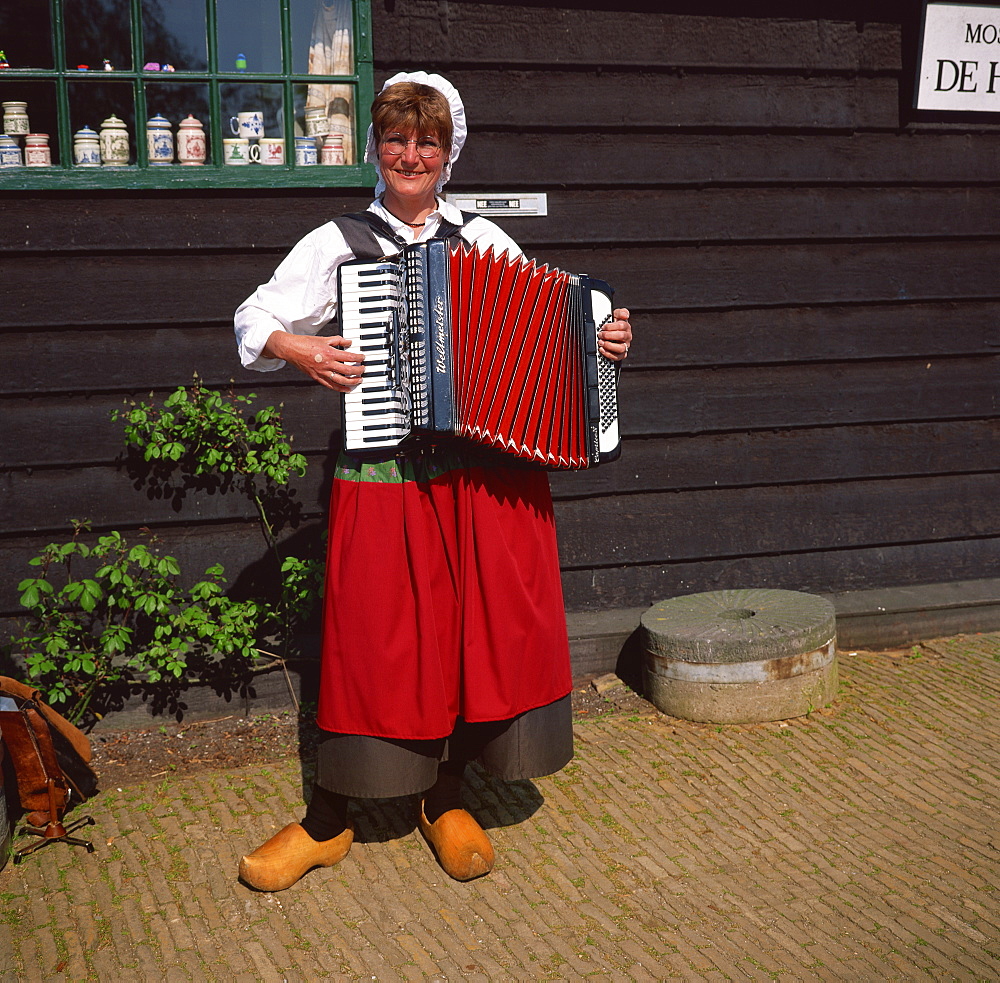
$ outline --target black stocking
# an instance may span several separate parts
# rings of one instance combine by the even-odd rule
[[[301,824],[312,839],[320,842],[334,838],[344,831],[347,826],[348,797],[335,793],[315,784],[313,788],[313,793]]]
[[[424,795],[424,813],[429,823],[433,824],[444,813],[450,810],[462,808],[461,791],[463,776],[467,762],[463,760],[450,760],[439,763],[437,781]]]

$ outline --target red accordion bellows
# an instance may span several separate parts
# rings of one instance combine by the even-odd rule
[[[453,249],[449,269],[451,297],[451,332],[457,433],[513,454],[565,467],[586,466],[587,450],[584,413],[582,339],[576,324],[580,318],[569,297],[574,276],[527,261],[458,246]]]

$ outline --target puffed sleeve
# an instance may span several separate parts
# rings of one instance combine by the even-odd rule
[[[239,354],[244,367],[260,371],[277,370],[285,364],[283,360],[261,357],[261,352],[275,329],[300,334],[315,334],[335,316],[337,307],[336,273],[340,264],[353,256],[335,223],[328,223],[307,235],[296,244],[277,268],[270,281],[260,286],[237,308],[234,323]]]

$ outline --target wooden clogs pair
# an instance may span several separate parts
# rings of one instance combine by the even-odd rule
[[[336,837],[325,841],[314,841],[299,823],[293,822],[286,826],[256,850],[240,859],[239,876],[244,883],[259,891],[274,892],[289,888],[312,868],[334,866],[347,856],[354,839],[354,830],[351,825]],[[433,849],[441,866],[450,877],[464,882],[485,875],[492,870],[495,859],[494,849],[488,837],[473,817],[464,809],[453,809],[444,813],[433,823],[427,821],[422,802],[419,821],[421,831]]]

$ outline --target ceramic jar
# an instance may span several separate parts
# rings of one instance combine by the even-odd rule
[[[170,122],[159,114],[147,120],[147,142],[149,165],[154,166],[163,166],[172,164],[174,159],[174,142]]]
[[[310,136],[301,137],[296,135],[294,148],[295,160],[295,164],[301,166],[314,165],[318,163],[315,139]]]
[[[99,167],[101,163],[100,141],[97,132],[85,126],[74,134],[73,147],[74,161],[75,165],[83,167]]]
[[[128,164],[130,151],[128,133],[126,124],[114,114],[101,123],[100,140],[100,150],[102,162],[105,166],[124,166]]]
[[[30,128],[26,102],[8,101],[2,103],[3,111],[3,131],[6,136],[19,137],[27,135]]]
[[[207,152],[206,138],[203,126],[199,120],[190,114],[178,124],[177,141],[177,159],[183,165],[193,166],[204,165],[206,160]]]
[[[24,153],[26,166],[51,166],[51,153],[49,145],[49,135],[41,133],[30,133],[25,136],[25,148]]]
[[[329,120],[325,109],[321,107],[306,108],[304,113],[305,129],[307,135],[315,137],[324,135],[328,133],[330,129]]]
[[[17,167],[22,165],[21,149],[12,137],[6,134],[0,136],[0,168]]]
[[[343,136],[334,134],[328,134],[321,149],[320,160],[321,164],[326,165],[341,165],[345,163],[345,157],[343,145]]]

